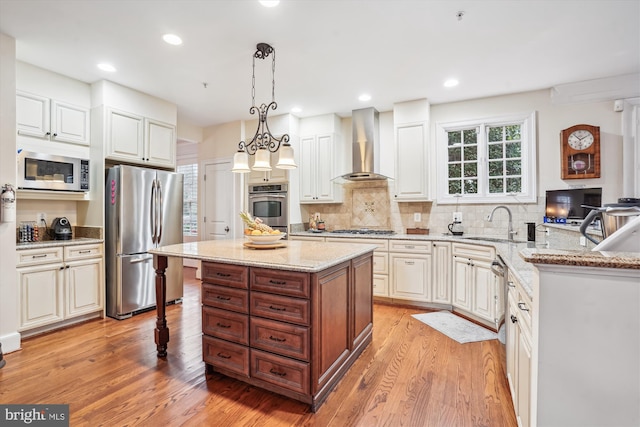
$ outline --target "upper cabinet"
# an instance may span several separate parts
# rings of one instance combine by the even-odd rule
[[[301,133],[300,142],[300,163],[299,167],[300,185],[300,203],[342,203],[342,189],[339,184],[332,180],[339,175],[341,170],[338,166],[338,146],[341,140],[340,125],[340,120],[336,115],[331,114],[316,117],[301,119],[300,124]]]
[[[270,162],[272,169],[271,171],[256,171],[252,170],[248,175],[248,184],[260,184],[270,182],[268,183],[288,182],[288,171],[284,169],[279,169],[274,166],[278,163],[279,155],[279,151],[274,153],[270,153]]]
[[[77,144],[89,146],[90,125],[89,110],[90,109],[26,92],[17,91],[16,104],[17,131],[19,135],[32,138],[38,138],[44,140]]]
[[[394,197],[396,201],[430,201],[429,182],[429,173],[428,162],[429,158],[428,143],[428,131],[429,105],[426,99],[394,104],[395,162],[395,192]]]
[[[131,113],[111,108],[107,108],[107,127],[105,156],[109,159],[147,165],[167,167],[175,167],[176,141],[175,126]]]

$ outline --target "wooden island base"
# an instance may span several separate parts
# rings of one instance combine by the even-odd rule
[[[202,260],[202,301],[203,357],[207,373],[218,372],[236,379],[309,404],[313,413],[318,409],[351,366],[372,340],[373,318],[373,251],[361,251],[349,259],[317,271],[295,271],[278,268]],[[157,310],[158,316],[155,333],[158,357],[165,357],[169,336],[164,310],[166,256],[154,254],[156,271]]]

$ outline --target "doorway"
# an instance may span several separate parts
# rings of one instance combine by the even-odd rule
[[[241,193],[240,176],[231,172],[232,160],[227,158],[203,162],[202,168],[203,172],[201,179],[203,215],[202,217],[203,225],[201,240],[210,240],[231,239],[239,237],[238,230],[242,228],[238,226],[237,214],[241,211]]]

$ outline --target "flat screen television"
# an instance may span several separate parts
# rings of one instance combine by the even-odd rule
[[[574,220],[583,220],[587,215],[591,209],[582,207],[581,205],[600,207],[602,202],[602,188],[582,188],[578,189],[552,190],[546,191],[546,206],[545,215],[552,223],[559,219]]]

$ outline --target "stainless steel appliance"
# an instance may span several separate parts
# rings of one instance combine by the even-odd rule
[[[183,207],[183,175],[174,173],[130,166],[119,165],[108,169],[105,187],[105,232],[107,304],[106,310],[108,316],[118,319],[123,319],[131,316],[137,312],[155,306],[155,274],[153,266],[153,256],[147,253],[147,250],[157,247],[181,243],[183,238],[182,221]],[[181,300],[183,293],[182,260],[178,258],[170,258],[166,273],[167,301]]]
[[[252,216],[261,218],[264,223],[273,228],[284,232],[288,232],[288,184],[262,184],[260,185],[253,185],[249,186],[249,211]]]
[[[498,332],[498,340],[503,346],[503,350],[506,343],[506,328],[505,324],[508,311],[508,288],[515,285],[509,283],[508,276],[508,269],[502,258],[498,254],[496,258],[492,263],[491,270],[496,275],[498,282],[498,292],[502,292],[502,301],[499,297],[495,300],[497,305],[501,300],[503,303],[503,314],[496,319],[496,323],[495,325]],[[500,313],[500,309],[496,304],[496,313]]]
[[[89,160],[71,157],[60,156],[24,151],[20,151],[17,158],[17,177],[19,189],[56,190],[82,192],[86,192],[90,190]]]
[[[596,219],[600,220],[602,234],[605,239],[628,223],[636,217],[640,215],[640,199],[634,198],[620,198],[617,203],[607,204],[601,207],[587,206],[582,207],[592,209],[584,220],[580,228],[581,234],[594,243],[599,245],[600,241],[587,234],[587,227]]]

